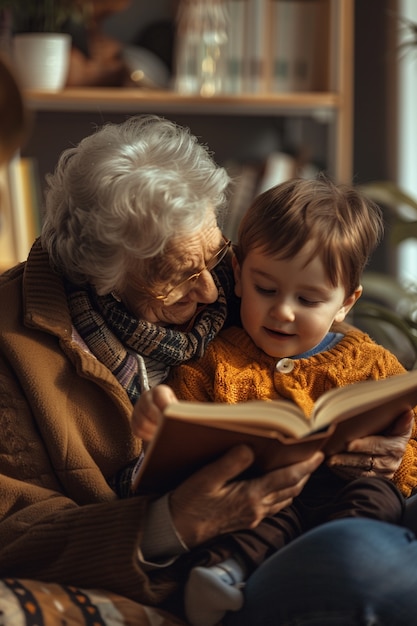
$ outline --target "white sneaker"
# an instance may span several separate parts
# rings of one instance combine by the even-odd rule
[[[209,568],[197,567],[192,569],[185,587],[185,595],[184,600],[186,616],[191,626],[215,626],[224,616],[227,611],[237,611],[242,609],[244,598],[241,588],[245,585],[241,583],[236,583],[232,575],[226,570],[220,566],[213,566]]]

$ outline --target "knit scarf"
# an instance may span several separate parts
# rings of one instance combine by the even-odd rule
[[[188,328],[168,327],[159,326],[133,317],[127,309],[111,295],[99,296],[91,286],[82,287],[66,282],[67,297],[73,325],[89,349],[114,375],[125,389],[133,404],[142,392],[138,364],[138,355],[143,358],[144,363],[166,369],[203,355],[207,345],[217,334],[224,324],[227,316],[227,303],[229,298],[233,298],[233,278],[230,265],[230,259],[226,258],[216,269],[213,276],[219,294],[217,300],[198,311]]]

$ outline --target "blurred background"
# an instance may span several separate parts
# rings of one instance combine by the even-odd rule
[[[19,155],[35,160],[40,196],[45,174],[53,169],[60,152],[106,121],[120,121],[128,115],[143,112],[157,112],[188,126],[212,149],[217,161],[225,165],[243,187],[236,186],[236,196],[241,195],[239,207],[225,226],[234,237],[238,217],[254,193],[294,172],[307,176],[324,169],[333,177],[364,185],[374,181],[390,181],[417,198],[417,134],[415,108],[417,92],[417,4],[414,0],[209,0],[204,1],[152,0],[97,0],[83,5],[95,5],[86,23],[72,22],[69,29],[80,58],[103,54],[104,73],[94,78],[81,72],[82,66],[76,62],[64,95],[28,93],[27,101],[32,117],[31,132]],[[215,29],[220,38],[223,29],[222,10],[226,7],[229,44],[237,50],[257,49],[262,63],[273,71],[279,44],[283,46],[285,31],[277,29],[257,38],[254,31],[264,32],[268,21],[284,23],[284,12],[299,6],[304,20],[309,16],[299,39],[287,37],[286,48],[311,48],[303,83],[279,83],[275,74],[266,89],[270,93],[264,99],[265,85],[246,82],[238,86],[227,83],[205,82],[203,88],[183,74],[191,71],[186,55],[195,60],[197,54],[190,38],[197,5],[210,5]],[[416,278],[417,264],[416,238],[410,238],[394,246],[386,238],[372,260],[371,269],[396,277]],[[128,71],[124,75],[111,73],[114,50]],[[174,91],[188,99],[186,104],[173,98],[151,96],[155,89],[169,94]],[[340,95],[334,108],[323,106],[324,98],[334,91]],[[401,206],[399,210],[413,222],[417,215],[411,206]],[[281,101],[287,91],[300,94],[298,100],[291,98],[287,109]],[[239,6],[250,12],[248,26],[240,23]],[[341,22],[336,29],[332,21],[338,12]],[[387,207],[387,225],[394,218]],[[278,13],[262,15],[265,7]],[[344,15],[352,15],[353,23],[349,24]],[[70,98],[70,90],[76,89],[78,95]],[[214,71],[221,72],[219,59]]]

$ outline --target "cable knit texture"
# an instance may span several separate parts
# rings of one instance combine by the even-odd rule
[[[183,365],[172,371],[169,382],[181,399],[190,400],[234,403],[257,399],[284,399],[294,401],[308,417],[316,401],[325,391],[368,379],[379,379],[399,374],[405,371],[395,356],[373,341],[367,334],[355,329],[348,331],[338,344],[331,349],[307,358],[295,359],[292,371],[285,374],[276,370],[277,359],[269,356],[257,347],[242,328],[232,327],[221,332],[215,341],[210,344],[203,358]],[[393,479],[406,497],[417,485],[417,427],[416,422],[402,462]]]

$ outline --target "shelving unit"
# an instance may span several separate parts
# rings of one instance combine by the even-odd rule
[[[318,122],[335,126],[329,147],[329,154],[334,154],[335,164],[332,172],[337,179],[347,181],[351,178],[351,160],[352,150],[349,120],[343,110],[345,103],[340,94],[332,92],[228,96],[216,96],[209,99],[196,96],[182,96],[178,94],[161,91],[140,91],[136,89],[98,88],[85,88],[79,89],[71,88],[58,93],[38,92],[28,92],[26,96],[30,107],[38,112],[55,112],[67,113],[76,111],[85,113],[104,114],[131,114],[145,112],[152,112],[169,116],[174,114],[211,116],[215,118],[219,116],[262,117],[308,117]],[[343,149],[339,151],[339,145],[343,145]]]
[[[121,121],[129,115],[146,112],[160,114],[188,126],[213,152],[220,164],[239,159],[263,159],[271,151],[282,149],[283,139],[297,148],[297,141],[325,169],[337,181],[348,182],[352,181],[353,159],[353,78],[354,0],[318,0],[323,17],[315,67],[321,72],[317,77],[315,90],[310,92],[241,94],[206,97],[181,95],[171,91],[150,91],[137,88],[67,88],[60,92],[25,92],[27,105],[34,115],[31,136],[23,151],[24,156],[35,157],[39,163],[39,173],[42,180],[47,172],[53,169],[60,153],[92,131],[95,125],[100,125],[108,121]]]
[[[320,82],[326,84],[327,89],[304,93],[274,93],[231,95],[219,95],[208,98],[181,95],[168,91],[147,91],[134,88],[69,88],[57,93],[39,92],[28,92],[26,96],[29,107],[38,113],[88,113],[99,116],[104,121],[109,114],[133,114],[143,112],[153,112],[169,116],[211,116],[216,124],[220,116],[233,116],[253,118],[265,117],[287,119],[301,117],[310,119],[329,128],[326,150],[329,171],[337,180],[348,182],[352,176],[353,82],[353,36],[354,0],[319,0],[322,4],[325,18],[323,22],[323,44],[318,52],[323,57],[319,64],[325,70]]]
[[[59,92],[33,91],[25,93],[30,106],[38,110],[66,111],[70,110],[87,111],[130,112],[134,109],[145,110],[152,108],[159,112],[179,111],[189,113],[208,113],[213,115],[224,112],[231,114],[248,113],[252,115],[273,114],[293,114],[297,112],[312,112],[323,109],[331,110],[338,109],[341,105],[340,93],[332,92],[294,93],[276,94],[245,94],[233,96],[225,95],[218,95],[207,98],[164,91],[147,91],[134,88],[110,88],[85,87],[81,88],[67,88]]]

